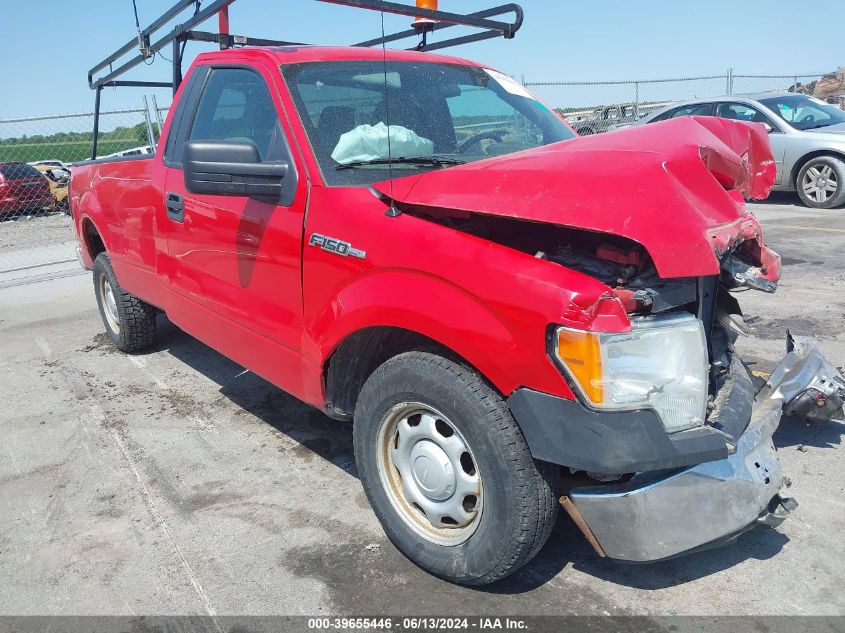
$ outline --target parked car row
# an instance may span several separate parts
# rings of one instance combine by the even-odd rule
[[[69,196],[69,186],[72,164],[56,159],[45,159],[26,163],[14,161],[0,162],[0,219],[29,213],[50,212],[62,212],[70,215]],[[107,158],[150,155],[153,151],[150,145],[126,149],[100,158]]]
[[[685,116],[712,116],[726,119],[761,123],[766,127],[777,167],[777,175],[773,190],[795,191],[806,206],[818,209],[831,209],[845,205],[845,111],[822,100],[807,95],[785,92],[781,93],[765,93],[747,96],[725,96],[700,99],[673,104],[632,122],[614,126],[614,129],[643,125]]]
[[[587,117],[574,120],[567,120],[570,124],[580,136],[584,136],[607,131],[613,126],[617,126],[623,124],[630,124],[636,121],[638,115],[636,106],[634,104],[626,103],[599,108],[595,110]]]
[[[66,168],[40,164],[35,166],[19,162],[2,162],[0,166],[0,218],[22,213],[45,210],[70,212],[68,202],[68,186],[71,172]]]

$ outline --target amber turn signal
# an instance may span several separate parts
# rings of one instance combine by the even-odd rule
[[[602,404],[604,400],[602,357],[600,347],[600,340],[598,335],[592,332],[572,330],[561,328],[557,331],[557,357],[567,368],[571,376],[577,383],[586,398],[593,404]]]

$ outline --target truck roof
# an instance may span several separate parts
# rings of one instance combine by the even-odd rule
[[[392,49],[383,49],[379,47],[294,45],[296,46],[262,47],[246,47],[201,53],[197,56],[196,63],[212,63],[228,57],[253,57],[257,60],[271,58],[279,65],[321,61],[380,61],[384,59],[391,61],[423,62],[483,66],[483,65],[461,58],[424,52]]]

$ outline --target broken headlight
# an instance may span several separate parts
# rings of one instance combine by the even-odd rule
[[[554,352],[577,389],[588,405],[596,409],[623,410],[651,408],[658,413],[668,433],[703,425],[708,398],[708,356],[704,331],[701,322],[690,314],[675,314],[663,316],[632,319],[632,331],[623,333],[588,332],[561,327],[556,330]]]

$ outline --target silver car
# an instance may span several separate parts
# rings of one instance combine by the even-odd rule
[[[641,125],[687,115],[708,116],[762,123],[767,128],[778,171],[774,190],[796,191],[805,205],[819,209],[835,208],[845,204],[845,111],[812,97],[793,93],[764,93],[750,96],[726,96],[700,99],[676,104],[655,112],[632,124]]]

